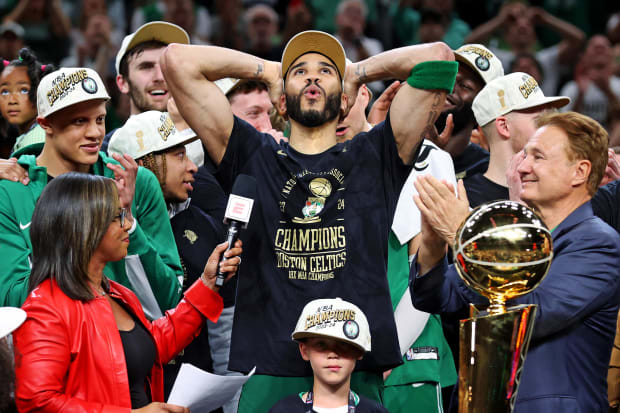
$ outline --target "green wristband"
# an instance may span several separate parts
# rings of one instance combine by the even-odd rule
[[[426,61],[418,64],[412,69],[410,75],[407,79],[407,83],[413,88],[429,90],[432,89],[440,89],[452,93],[458,69],[458,63],[455,61]]]

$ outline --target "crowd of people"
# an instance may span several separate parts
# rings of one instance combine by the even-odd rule
[[[450,263],[455,231],[473,208],[495,200],[519,201],[536,211],[553,236],[554,258],[548,275],[537,289],[507,304],[538,304],[536,322],[516,401],[515,412],[608,412],[620,406],[620,350],[618,346],[620,285],[620,8],[595,2],[484,2],[484,10],[472,10],[472,2],[410,0],[272,1],[69,1],[13,0],[1,5],[0,48],[0,307],[0,315],[1,411],[87,411],[185,412],[188,408],[165,403],[182,362],[224,376],[257,371],[219,412],[458,412],[459,319],[467,318],[470,303],[484,307],[489,301],[468,289]],[[227,201],[242,174],[256,178],[256,193],[250,221],[235,245],[226,245]],[[218,271],[227,274],[221,289],[215,282]]]

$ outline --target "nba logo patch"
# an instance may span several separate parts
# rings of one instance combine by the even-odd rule
[[[439,360],[438,349],[437,347],[425,346],[427,347],[417,347],[408,349],[406,353],[406,361],[419,360]]]

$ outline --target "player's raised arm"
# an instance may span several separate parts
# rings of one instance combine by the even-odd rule
[[[281,85],[279,63],[267,61],[238,51],[212,46],[194,46],[170,44],[163,54],[160,62],[164,76],[181,114],[190,126],[201,138],[212,160],[219,164],[225,152],[227,143],[233,127],[233,115],[228,100],[213,81],[226,77],[261,80],[269,86],[272,100],[277,101],[281,92]]]
[[[408,164],[412,163],[415,150],[425,135],[426,130],[434,127],[434,123],[442,108],[447,92],[452,91],[458,67],[454,59],[454,54],[446,44],[439,42],[399,48],[387,51],[359,62],[347,68],[345,88],[347,92],[357,90],[355,85],[381,79],[396,79],[404,81],[402,86],[395,96],[390,109],[390,119],[395,139],[401,159]]]

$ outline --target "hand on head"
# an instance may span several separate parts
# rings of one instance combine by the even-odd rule
[[[173,97],[169,97],[167,104],[167,110],[171,119],[175,126],[178,131],[182,131],[189,128],[188,124],[186,122],[181,115],[178,109]]]
[[[525,16],[526,16],[526,12],[527,8],[523,3],[517,2],[506,2],[501,8],[497,16],[503,21],[513,20],[514,21]]]
[[[344,80],[344,87],[343,92],[347,97],[347,107],[345,113],[342,117],[343,119],[348,114],[350,109],[355,103],[358,93],[359,88],[365,81],[365,73],[363,67],[358,64],[347,64],[345,69]]]
[[[284,93],[283,86],[283,82],[281,70],[281,62],[266,61],[257,64],[257,77],[262,76],[261,80],[267,84],[270,100],[280,115],[284,114],[281,102]]]
[[[375,125],[385,120],[387,116],[391,104],[402,83],[398,81],[394,81],[388,88],[386,88],[373,104],[371,108],[367,119],[370,124]]]
[[[537,25],[542,24],[544,19],[545,13],[544,9],[543,9],[539,7],[528,7],[524,10],[526,10],[526,15],[532,25]]]

